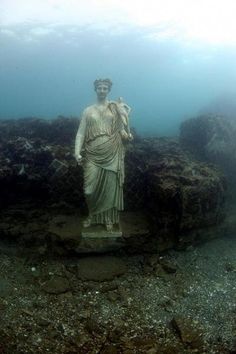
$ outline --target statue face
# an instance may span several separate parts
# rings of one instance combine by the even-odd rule
[[[109,91],[109,86],[105,84],[99,84],[96,89],[97,96],[99,100],[103,100],[106,99],[107,96],[110,90]]]

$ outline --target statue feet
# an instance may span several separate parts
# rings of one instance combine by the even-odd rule
[[[91,225],[91,219],[89,216],[87,219],[83,221],[83,227],[86,228],[90,227]]]
[[[83,223],[83,227],[86,228],[90,227],[92,224],[92,218],[90,217],[86,217],[88,218],[84,220]],[[113,224],[109,219],[105,224],[106,229],[108,232],[112,232],[113,230]]]
[[[113,226],[112,222],[107,222],[106,225],[106,229],[109,233],[110,232],[113,230]]]

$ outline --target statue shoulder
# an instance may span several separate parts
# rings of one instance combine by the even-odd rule
[[[82,115],[82,117],[85,117],[89,115],[89,113],[90,115],[93,110],[94,112],[94,109],[95,105],[91,105],[87,107],[83,110]]]

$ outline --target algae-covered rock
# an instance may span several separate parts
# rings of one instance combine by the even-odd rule
[[[208,114],[189,119],[183,122],[180,129],[180,138],[181,144],[194,154],[198,158],[215,163],[221,167],[227,174],[235,176],[236,168],[236,127],[235,120],[230,119],[223,116]]]
[[[74,156],[74,141],[78,124],[78,119],[60,117],[54,120],[30,119],[1,121],[0,143],[1,147],[0,156],[0,192],[1,196],[0,207],[3,212],[0,218],[0,232],[5,236],[10,235],[34,239],[38,238],[59,239],[68,243],[68,239],[75,239],[74,247],[77,243],[77,228],[77,220],[85,215],[87,211],[83,190],[83,172],[82,167],[77,165]],[[125,206],[125,212],[122,218],[122,226],[124,239],[129,251],[150,250],[164,250],[174,246],[190,231],[201,229],[215,225],[223,219],[226,190],[226,183],[223,174],[214,167],[194,160],[192,156],[181,147],[178,139],[168,138],[141,138],[136,136],[133,142],[126,145],[124,198]],[[57,225],[52,223],[58,215],[70,215],[76,222],[67,222],[63,225]],[[17,211],[23,205],[26,216],[16,218],[14,207],[18,202]],[[31,216],[32,209],[41,209],[41,216]],[[43,221],[43,213],[48,216],[49,221]],[[205,145],[209,141],[204,137]],[[40,220],[40,227],[36,227]],[[27,209],[28,204],[30,213]]]

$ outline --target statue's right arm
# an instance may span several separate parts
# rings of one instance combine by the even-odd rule
[[[80,163],[82,159],[81,152],[84,142],[86,130],[86,116],[85,112],[84,112],[81,119],[78,131],[76,136],[75,143],[75,157],[78,163]]]

